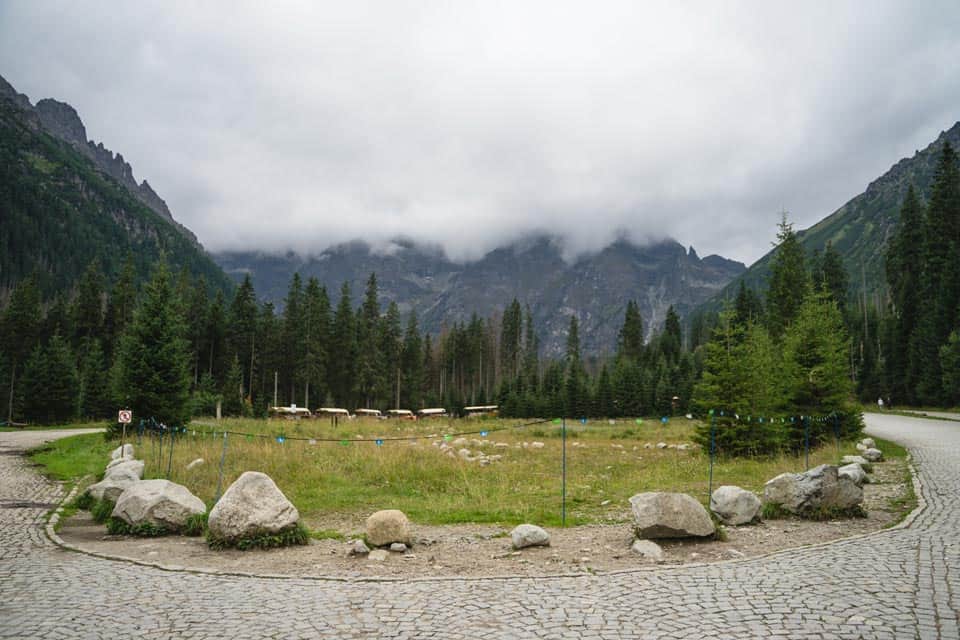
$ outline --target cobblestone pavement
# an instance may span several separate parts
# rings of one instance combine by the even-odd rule
[[[36,444],[50,433],[0,433],[0,638],[480,638],[739,638],[779,636],[793,638],[957,638],[960,607],[960,423],[871,414],[867,419],[870,433],[909,444],[922,479],[927,507],[907,528],[725,564],[635,571],[603,576],[380,582],[257,578],[168,571],[66,551],[52,544],[41,530],[47,505],[58,500],[62,489],[36,475],[24,458],[9,453]]]

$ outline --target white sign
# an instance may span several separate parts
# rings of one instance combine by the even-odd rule
[[[118,415],[118,422],[122,424],[130,424],[132,421],[132,410],[119,410]]]

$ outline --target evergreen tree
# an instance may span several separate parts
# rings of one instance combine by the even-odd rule
[[[679,317],[671,304],[667,311],[663,333],[660,335],[659,340],[660,351],[664,358],[668,366],[675,366],[679,360],[682,349],[682,332]]]
[[[413,349],[416,345],[412,343],[405,347],[404,343],[405,337],[402,332],[400,314],[397,304],[391,301],[379,332],[379,351],[382,360],[378,363],[383,381],[380,386],[379,395],[371,406],[393,406],[396,402],[397,373],[401,370],[402,366],[401,356],[404,355],[404,349]],[[409,351],[405,355],[412,359],[419,356]]]
[[[106,352],[110,355],[114,354],[121,335],[132,320],[136,302],[137,290],[136,286],[137,276],[132,254],[128,253],[122,269],[110,293],[105,320],[106,342]]]
[[[353,407],[356,385],[356,361],[357,351],[355,323],[349,283],[345,282],[342,287],[340,298],[333,321],[330,351],[330,364],[328,380],[332,394],[339,406]]]
[[[640,362],[643,356],[644,338],[642,318],[637,303],[631,300],[627,304],[623,325],[618,336],[618,349],[617,354],[618,358],[631,360],[635,362]]]
[[[412,310],[409,316],[404,338],[401,356],[400,394],[401,404],[405,407],[414,410],[422,408],[422,369],[423,361],[421,357],[423,347],[419,330],[416,313]]]
[[[910,185],[900,211],[900,218],[895,235],[891,239],[885,255],[886,278],[890,288],[894,319],[887,350],[887,379],[892,396],[899,402],[910,403],[915,402],[917,381],[920,374],[921,361],[912,361],[910,348],[921,310],[920,287],[923,258],[924,237],[922,208],[916,196],[914,187]]]
[[[826,244],[824,252],[817,263],[814,278],[814,283],[817,288],[827,293],[829,297],[836,303],[842,315],[845,314],[848,295],[848,275],[838,251],[833,246],[829,240]]]
[[[244,401],[242,385],[243,376],[239,358],[235,355],[228,370],[227,371],[221,391],[222,400],[221,411],[224,416],[239,416],[243,414]]]
[[[763,314],[763,307],[761,299],[752,288],[746,286],[745,282],[740,280],[738,291],[734,305],[735,312],[734,321],[739,324],[745,327],[755,323],[759,322]]]
[[[783,345],[784,373],[789,412],[801,416],[822,416],[834,413],[850,416],[849,404],[853,390],[848,367],[849,338],[838,308],[826,293],[809,291],[794,323],[784,337]],[[787,432],[788,445],[795,450],[803,448],[805,435],[801,423],[797,420]],[[813,425],[811,429],[811,446],[815,446],[832,436],[831,430]],[[849,436],[861,429],[859,418],[853,418],[844,424]]]
[[[537,393],[539,386],[539,348],[540,350],[539,338],[535,330],[532,314],[527,306],[525,317],[525,323],[523,357],[523,373],[524,387],[527,394],[530,395]]]
[[[784,213],[777,236],[777,249],[771,263],[771,271],[767,296],[767,322],[771,335],[775,340],[779,340],[797,316],[807,289],[808,276],[805,267],[803,250],[791,224],[787,222],[786,214]]]
[[[205,351],[204,361],[206,373],[214,380],[222,380],[225,373],[226,363],[226,348],[227,322],[223,292],[218,291],[206,314],[203,344]]]
[[[79,389],[79,384],[73,355],[66,341],[56,332],[45,347],[38,345],[31,355],[24,369],[23,382],[23,398],[22,403],[24,416],[27,420],[43,424],[60,424],[68,422],[77,417]]]
[[[504,311],[502,319],[500,347],[500,358],[501,382],[511,384],[517,376],[521,351],[521,343],[523,323],[521,306],[515,297]]]
[[[88,266],[81,277],[77,286],[77,294],[70,311],[74,347],[79,347],[83,339],[99,338],[102,331],[104,315],[104,295],[103,278],[98,263],[95,259]]]
[[[93,338],[85,341],[83,346],[79,372],[79,412],[81,417],[91,419],[102,418],[112,414],[109,402],[108,376],[105,356],[100,345],[100,340]]]
[[[7,378],[5,384],[7,399],[6,422],[11,424],[14,420],[15,398],[17,394],[18,377],[27,359],[38,345],[40,338],[40,300],[35,276],[31,276],[20,281],[14,290],[0,323],[0,346],[6,357]]]
[[[357,382],[360,401],[364,406],[372,406],[377,396],[387,389],[394,387],[388,380],[388,374],[384,371],[380,356],[379,331],[380,309],[376,273],[371,273],[368,279],[364,300],[357,317]]]
[[[258,311],[255,293],[249,274],[246,274],[242,282],[236,291],[231,306],[228,321],[228,331],[229,339],[228,358],[237,355],[244,374],[244,388],[249,395],[253,385],[257,351]]]
[[[165,261],[161,261],[155,270],[154,276],[145,289],[143,298],[137,308],[132,322],[122,337],[114,374],[114,396],[120,404],[130,407],[135,414],[145,418],[152,417],[171,426],[184,424],[189,418],[188,392],[190,387],[189,356],[184,334],[184,323]]]
[[[304,406],[310,407],[312,401],[316,404],[322,401],[325,388],[326,366],[330,318],[330,305],[325,288],[321,287],[317,279],[311,276],[306,287],[304,299],[304,349],[303,360],[305,387],[304,394]]]
[[[946,344],[941,347],[939,355],[943,381],[943,388],[945,392],[943,402],[945,406],[960,406],[960,329],[952,332]]]
[[[285,404],[296,404],[299,396],[297,389],[302,388],[301,384],[307,382],[303,365],[305,346],[305,321],[303,303],[303,292],[302,283],[299,273],[294,273],[291,279],[283,311],[282,338],[281,355],[283,364],[280,383]]]
[[[566,370],[566,377],[564,387],[564,413],[570,417],[580,417],[585,416],[589,407],[589,399],[585,382],[585,372],[581,361],[578,319],[576,315],[571,315],[566,344],[566,354],[565,358]]]

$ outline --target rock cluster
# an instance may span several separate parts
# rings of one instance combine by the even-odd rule
[[[498,449],[504,449],[509,448],[509,444],[501,442],[493,442],[475,439],[469,440],[463,437],[459,437],[450,443],[440,440],[433,441],[432,445],[449,457],[458,458],[466,462],[474,462],[482,466],[487,466],[492,463],[500,461],[503,456],[499,454],[489,455],[480,449],[491,446]],[[466,448],[470,444],[474,449]]]
[[[824,464],[802,473],[784,473],[768,481],[764,488],[764,502],[778,505],[787,512],[798,515],[806,515],[822,509],[831,509],[846,510],[859,506],[863,500],[863,490],[847,475],[840,475],[836,466]]]
[[[144,461],[134,459],[134,447],[130,443],[111,451],[111,459],[106,468],[103,480],[90,486],[87,491],[95,500],[105,500],[116,503],[123,491],[142,479],[144,470]]]

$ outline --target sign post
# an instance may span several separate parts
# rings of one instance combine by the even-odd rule
[[[125,441],[126,426],[132,422],[132,411],[128,409],[120,409],[118,412],[118,421],[122,426],[122,433],[120,449],[121,453],[121,457],[123,457]]]

